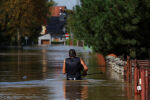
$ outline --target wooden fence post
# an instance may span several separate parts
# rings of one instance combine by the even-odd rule
[[[141,96],[141,100],[145,100],[145,71],[142,67],[141,69],[141,73],[140,71],[141,75],[141,89],[142,87]]]
[[[149,78],[148,73],[148,69],[146,69],[145,72],[145,82],[146,92],[145,90],[146,94],[145,92],[146,100],[148,100],[148,96],[149,92],[148,94],[149,90]]]
[[[136,62],[135,61],[134,74],[134,90],[136,95],[138,92],[137,88],[138,84],[138,70]]]

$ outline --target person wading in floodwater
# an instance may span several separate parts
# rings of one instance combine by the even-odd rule
[[[81,77],[81,72],[83,69],[83,74],[82,75],[85,76],[87,74],[88,68],[87,66],[81,58],[77,57],[76,58],[76,53],[74,49],[70,49],[69,52],[69,58],[67,58],[64,60],[63,69],[63,74],[66,74],[67,80],[81,80],[82,79]]]

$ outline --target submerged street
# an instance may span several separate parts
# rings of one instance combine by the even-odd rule
[[[0,100],[135,100],[133,91],[131,87],[132,84],[127,84],[129,83],[124,82],[123,78],[115,73],[109,71],[109,68],[99,65],[96,54],[90,52],[85,50],[81,47],[65,46],[42,46],[40,47],[24,47],[23,50],[17,51],[19,50],[1,50],[0,53]],[[73,81],[69,81],[65,80],[65,75],[62,74],[63,60],[68,57],[68,50],[72,48],[76,50],[78,56],[83,58],[89,69],[88,73],[89,75],[83,78],[83,80]],[[103,72],[100,74],[98,73]]]

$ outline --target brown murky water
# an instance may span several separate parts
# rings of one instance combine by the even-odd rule
[[[20,51],[14,50],[1,50],[0,53],[0,100],[134,100],[133,91],[130,84],[125,83],[118,75],[107,70],[106,67],[101,67],[98,62],[97,56],[86,51],[79,47],[57,46],[50,47],[27,47]],[[68,51],[71,47],[77,50],[78,56],[82,57],[85,61],[89,68],[89,74],[91,74],[79,81],[65,81],[65,75],[62,74],[62,66],[64,58],[68,57]],[[103,72],[103,74],[99,74],[99,72]]]

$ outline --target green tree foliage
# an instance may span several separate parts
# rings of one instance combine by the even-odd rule
[[[55,6],[58,4],[52,0],[49,0],[49,2],[47,4],[48,7]]]
[[[1,5],[0,6],[1,10],[0,17],[0,22],[1,26],[0,26],[4,33],[8,40],[9,38],[11,42],[12,41],[16,40],[20,46],[21,41],[22,38],[24,38],[24,36],[33,37],[37,37],[41,30],[41,25],[44,24],[44,20],[46,19],[47,9],[47,0],[3,0]]]
[[[80,39],[85,40],[85,42],[89,45],[93,47],[94,51],[102,53],[106,55],[110,53],[115,53],[119,55],[123,55],[123,54],[127,55],[136,56],[138,57],[145,56],[150,42],[149,41],[150,33],[149,35],[150,29],[149,25],[150,23],[150,4],[149,0],[81,0],[81,5],[76,7],[73,14],[69,16],[71,16],[69,20],[69,23],[71,23],[72,30],[77,38]]]
[[[67,14],[67,22],[66,26],[65,26],[69,33],[71,33],[71,29],[74,28],[70,26],[72,26],[72,17],[73,11],[68,9],[65,10],[65,11]]]
[[[58,4],[52,0],[48,1],[50,2],[47,2],[47,8],[48,6],[47,12],[48,16],[46,17],[51,17],[50,7],[55,6]]]

